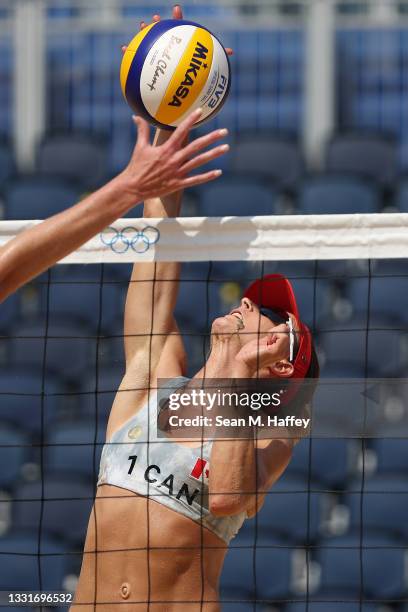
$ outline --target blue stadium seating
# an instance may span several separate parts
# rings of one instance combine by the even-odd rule
[[[40,524],[43,532],[62,539],[62,542],[77,544],[83,542],[93,502],[95,490],[95,485],[89,482],[83,481],[77,476],[70,476],[63,472],[56,472],[54,476],[48,475],[41,481],[22,483],[15,488],[15,500],[13,504],[13,526],[19,530],[30,529],[38,531]]]
[[[85,370],[80,380],[78,388],[80,394],[78,398],[80,405],[80,412],[82,416],[95,418],[96,413],[99,422],[106,423],[117,391],[125,372],[124,368],[115,364],[107,365],[102,364],[98,366],[98,372],[97,381],[95,380],[95,367],[89,370]],[[97,396],[95,398],[96,383],[97,382]]]
[[[346,595],[345,602],[335,601],[336,598],[340,599],[341,595],[333,596],[333,601],[330,601],[330,597],[326,598],[326,601],[315,601],[315,596],[311,594],[310,599],[313,601],[305,602],[299,602],[288,604],[285,608],[285,612],[326,612],[330,609],[330,612],[382,612],[383,608],[375,604],[362,602],[361,608],[359,601],[347,601],[348,597]],[[358,600],[358,596],[356,596],[354,600]]]
[[[90,189],[100,186],[106,179],[109,173],[107,148],[105,142],[91,135],[74,133],[54,133],[45,137],[38,147],[36,167],[39,172],[51,176],[60,176],[76,180],[85,188]]]
[[[397,187],[396,192],[394,203],[399,210],[399,211],[404,213],[408,212],[408,181],[405,177],[405,179],[401,180]]]
[[[191,324],[195,330],[206,331],[215,316],[219,316],[229,311],[225,306],[222,310],[222,304],[220,294],[220,289],[224,283],[215,281],[207,283],[205,276],[192,270],[187,269],[182,271],[181,280],[179,287],[179,294],[175,312],[176,320],[182,324],[187,322]]]
[[[321,320],[328,316],[331,311],[332,303],[331,282],[324,279],[318,279],[313,280],[313,275],[312,278],[292,278],[291,283],[295,293],[299,307],[300,315],[303,321],[313,329],[318,325]]]
[[[362,494],[360,481],[351,483],[349,489],[356,492],[346,494],[344,500],[350,510],[350,528],[358,532],[362,528],[364,536],[376,533],[382,533],[399,538],[403,541],[408,540],[408,527],[406,519],[408,508],[408,478],[401,476],[388,474],[386,475],[377,475],[365,479]]]
[[[313,177],[303,182],[299,190],[298,203],[299,212],[303,214],[341,214],[364,213],[374,213],[379,212],[380,206],[380,198],[376,187],[360,177],[355,177],[348,175],[326,175],[322,175]]]
[[[56,177],[35,175],[31,176],[20,177],[11,183],[8,183],[4,191],[5,203],[5,218],[18,220],[31,219],[43,219],[58,213],[77,203],[80,199],[80,190],[71,182]]]
[[[240,599],[237,597],[236,592],[231,592],[231,595],[227,594],[226,599],[228,596],[228,601],[223,601],[221,608],[222,612],[249,612],[260,611],[264,608],[263,604],[258,605],[254,604],[250,596],[244,598]]]
[[[406,439],[381,438],[373,440],[373,449],[375,450],[378,462],[377,467],[378,472],[383,474],[392,472],[396,473],[400,472],[401,474],[406,473],[406,468],[408,464],[408,445]]]
[[[90,338],[90,330],[67,319],[59,322],[54,317],[47,330],[46,319],[23,321],[13,328],[11,334],[13,338],[10,342],[10,360],[13,365],[28,365],[42,368],[45,362],[46,369],[59,375],[66,380],[76,379],[81,372],[95,361],[97,343],[96,339]]]
[[[322,367],[323,375],[317,387],[313,400],[313,434],[324,438],[353,437],[360,435],[367,435],[374,426],[370,419],[372,404],[368,402],[364,393],[368,390],[365,380],[366,373],[360,364],[356,363],[356,368],[350,367],[340,370],[338,362],[330,362],[333,367]],[[346,444],[348,463],[343,468],[343,475],[347,474],[347,468],[356,468],[356,453],[355,442],[350,441]],[[333,477],[337,469],[340,477],[342,468],[334,458],[333,472],[327,467],[328,476],[332,473]],[[346,452],[345,448],[341,450],[345,442],[333,440],[333,448],[338,447],[338,451],[341,455]],[[353,406],[353,410],[347,410],[348,406]],[[343,484],[339,480],[339,485]]]
[[[12,176],[15,171],[15,163],[13,154],[10,145],[4,141],[0,141],[0,187]]]
[[[320,363],[321,368],[320,375],[322,379],[327,378],[332,378],[336,379],[341,378],[358,378],[363,379],[366,375],[366,371],[363,363],[352,363],[330,359],[330,361],[326,363],[327,362]]]
[[[65,548],[58,539],[53,538],[43,533],[39,542],[38,530],[23,531],[19,528],[0,538],[0,553],[2,569],[0,573],[0,589],[6,591],[40,591],[61,591],[63,584],[63,580],[67,572],[67,560]],[[39,544],[41,553],[39,558]]]
[[[367,310],[368,304],[370,309],[370,314],[392,317],[408,322],[408,277],[394,277],[392,276],[380,277],[373,276],[369,281],[369,278],[354,279],[347,285],[347,296],[351,301],[355,310],[362,311]],[[390,299],[390,296],[398,296],[398,299]]]
[[[124,298],[121,294],[121,286],[114,282],[103,282],[101,287],[101,277],[88,280],[89,276],[88,270],[82,266],[75,266],[76,270],[75,275],[70,271],[69,275],[54,274],[58,267],[53,269],[49,290],[47,284],[37,285],[39,293],[39,313],[44,316],[48,309],[50,322],[61,320],[66,317],[71,320],[77,319],[78,324],[84,324],[94,335],[99,331],[108,329],[118,315],[123,315],[124,309]]]
[[[221,577],[220,588],[222,598],[233,590],[235,596],[228,595],[228,599],[244,599],[253,592],[255,587],[254,572],[256,576],[257,595],[259,599],[271,599],[285,596],[290,590],[292,567],[291,567],[293,551],[285,540],[276,539],[268,542],[268,547],[255,549],[252,545],[247,548],[230,548],[227,553]]]
[[[344,486],[349,475],[352,455],[353,454],[352,441],[340,438],[327,439],[307,438],[298,443],[294,449],[291,461],[287,469],[286,474],[303,478],[303,484],[307,486],[309,476],[312,482],[317,482],[322,483],[328,487],[333,487]],[[281,479],[286,483],[286,475]]]
[[[356,312],[348,322],[337,322],[337,328],[333,324],[330,329],[319,334],[319,344],[328,362],[334,361],[365,366],[367,361],[367,374],[375,376],[376,374],[389,375],[396,374],[406,363],[406,353],[404,347],[406,333],[402,332],[403,326],[396,318],[370,315],[369,327],[367,323],[367,310],[360,313]]]
[[[390,187],[394,184],[398,169],[396,142],[381,135],[353,132],[338,134],[329,142],[326,153],[326,166],[329,171],[359,174],[375,181],[381,186]]]
[[[0,304],[0,329],[5,330],[16,320],[19,314],[20,304],[20,294],[13,294]]]
[[[378,599],[397,598],[405,593],[404,558],[406,551],[401,546],[401,541],[397,539],[373,536],[373,539],[364,536],[363,543],[363,549],[360,548],[360,539],[358,534],[320,540],[318,551],[318,559],[321,565],[321,594],[328,590],[358,592],[362,583],[363,592],[366,597]],[[361,561],[363,565],[363,576],[360,575]]]
[[[233,152],[232,169],[238,174],[253,174],[266,177],[275,182],[282,188],[294,188],[302,177],[304,172],[304,162],[300,153],[299,145],[296,141],[271,134],[268,138],[263,135],[261,138],[242,138],[234,145]]]
[[[198,215],[215,217],[230,216],[270,215],[276,212],[277,208],[277,194],[274,188],[261,180],[255,179],[244,179],[237,176],[227,178],[226,176],[223,181],[217,184],[210,184],[202,188],[201,193],[201,201],[199,205]]]
[[[284,474],[272,487],[265,497],[263,505],[256,518],[246,523],[244,528],[246,532],[246,541],[255,545],[266,546],[278,536],[292,542],[307,543],[316,539],[319,534],[320,523],[324,516],[325,495],[321,493],[308,493],[308,479]],[[316,484],[312,480],[310,488],[316,490]],[[237,544],[233,541],[232,546]]]
[[[0,412],[2,420],[24,429],[31,434],[39,434],[43,423],[45,429],[51,420],[56,418],[62,408],[63,396],[67,389],[58,377],[46,370],[44,381],[44,397],[42,401],[41,395],[43,386],[43,374],[41,368],[30,367],[26,365],[4,367],[0,369]]]
[[[0,487],[8,488],[19,478],[21,469],[24,464],[30,456],[30,440],[23,431],[7,424],[1,421],[0,430],[0,465],[4,466],[0,473]],[[3,416],[1,408],[0,413]]]
[[[55,422],[49,431],[45,441],[47,446],[44,455],[44,464],[47,472],[58,471],[73,474],[79,474],[95,481],[99,470],[100,457],[105,439],[105,432],[106,424],[89,417],[76,421],[69,420],[67,421]]]

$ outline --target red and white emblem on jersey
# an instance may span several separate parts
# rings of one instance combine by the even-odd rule
[[[209,474],[209,469],[210,465],[209,462],[201,458],[198,458],[191,472],[190,471],[190,476],[197,480],[201,482],[208,482]]]

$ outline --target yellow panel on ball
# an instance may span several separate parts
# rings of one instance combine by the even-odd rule
[[[173,75],[165,95],[161,103],[155,118],[160,122],[168,125],[172,125],[183,115],[189,110],[197,98],[201,93],[207,81],[211,68],[213,57],[213,44],[212,35],[207,31],[201,28],[197,28]]]

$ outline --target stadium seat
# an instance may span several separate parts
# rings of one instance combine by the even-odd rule
[[[292,458],[286,471],[287,476],[301,478],[307,489],[308,477],[314,482],[318,482],[330,487],[336,488],[344,485],[349,475],[352,463],[352,460],[355,455],[353,441],[341,438],[323,439],[306,438],[298,443],[294,448]],[[286,482],[286,476],[284,476],[282,485]],[[329,410],[330,406],[325,408]]]
[[[271,539],[281,537],[293,542],[308,543],[314,540],[318,535],[321,521],[324,517],[325,507],[325,494],[308,492],[309,487],[307,478],[293,476],[285,473],[272,487],[265,497],[264,503],[256,518],[252,519],[249,524],[253,533],[252,543],[256,541],[257,545],[268,546]],[[312,482],[309,488],[316,489],[316,485]]]
[[[333,601],[330,601],[330,597],[323,598],[321,602],[315,600],[319,597],[311,594],[309,602],[298,602],[288,604],[285,608],[285,612],[328,612],[329,609],[332,612],[383,612],[384,608],[375,604],[363,602],[360,608],[359,598],[357,594],[354,601],[348,601],[349,595],[344,596],[345,601],[334,601],[341,598],[341,594],[333,595]]]
[[[30,440],[24,431],[1,421],[0,428],[0,465],[5,466],[0,472],[0,487],[8,488],[19,478],[22,466],[28,459],[30,455]],[[3,414],[0,407],[0,414],[3,419]]]
[[[42,423],[45,429],[49,422],[57,417],[62,408],[64,391],[66,391],[66,387],[58,377],[46,371],[43,385],[43,372],[41,368],[23,365],[4,367],[0,368],[0,411],[1,419],[25,430],[29,434],[40,434]],[[45,394],[42,400],[42,389]]]
[[[342,361],[330,360],[328,363],[324,362],[320,364],[321,369],[320,374],[321,378],[364,378],[366,374],[364,363],[351,363]]]
[[[332,175],[328,174],[314,177],[303,182],[299,190],[298,199],[298,209],[301,214],[341,214],[364,213],[375,213],[380,211],[380,199],[376,187],[360,177],[355,177],[348,175]]]
[[[57,471],[73,474],[79,474],[95,481],[98,476],[100,457],[105,439],[106,420],[104,423],[89,417],[78,420],[63,420],[50,426],[45,442],[47,446],[44,455],[44,463],[47,473]]]
[[[7,330],[19,316],[20,304],[20,294],[14,293],[1,303],[0,308],[0,330]]]
[[[203,274],[196,271],[182,270],[178,299],[175,311],[176,320],[180,321],[181,324],[187,323],[194,327],[194,329],[204,332],[208,330],[211,323],[214,318],[229,311],[233,307],[231,303],[227,303],[222,300],[222,287],[226,284],[220,281],[215,281],[207,282],[206,278]],[[234,302],[236,305],[236,297],[238,296],[234,292]]]
[[[361,493],[361,480],[350,484],[350,492],[345,495],[344,500],[350,511],[350,528],[358,532],[362,527],[364,536],[375,533],[381,533],[399,538],[403,541],[408,541],[408,527],[406,519],[408,511],[408,479],[403,476],[389,474],[385,475],[378,474],[364,480],[364,487]]]
[[[399,183],[397,187],[396,192],[394,203],[400,212],[404,213],[408,212],[408,179],[404,177]]]
[[[368,367],[367,373],[373,376],[378,375],[395,375],[407,362],[407,353],[405,348],[407,341],[407,333],[403,331],[404,325],[397,318],[370,314],[369,325],[367,321],[367,309],[354,313],[349,321],[333,323],[328,331],[319,331],[319,344],[324,353],[326,362],[346,362],[350,364],[363,365]]]
[[[391,276],[379,277],[374,276],[369,280],[368,278],[354,279],[349,283],[346,292],[355,310],[364,311],[369,304],[370,314],[398,318],[408,323],[408,276],[395,277]],[[390,299],[390,296],[394,296],[398,299]]]
[[[51,280],[48,291],[48,284],[36,285],[39,292],[39,313],[44,316],[48,309],[50,322],[61,320],[67,317],[72,320],[77,319],[78,324],[84,324],[95,336],[98,329],[107,330],[116,317],[124,314],[124,298],[121,294],[121,288],[126,286],[106,279],[101,286],[101,276],[90,277],[89,272],[85,266],[73,266],[74,270],[70,269],[67,274],[57,273],[59,266],[52,270]]]
[[[47,330],[46,319],[42,318],[21,323],[12,329],[11,334],[10,358],[13,365],[27,365],[42,368],[44,364],[46,369],[58,375],[65,380],[75,380],[79,374],[95,360],[97,343],[96,339],[90,338],[91,333],[89,329],[69,320],[57,321],[54,317]]]
[[[309,278],[291,278],[291,283],[296,296],[302,321],[308,325],[314,330],[321,320],[328,316],[331,311],[332,303],[332,286],[331,282],[324,279],[316,279],[312,276]]]
[[[363,538],[363,546],[361,550],[359,534],[320,540],[317,557],[321,567],[321,577],[320,592],[339,590],[357,592],[362,584],[363,592],[366,597],[380,600],[402,596],[405,591],[404,562],[406,551],[401,545],[401,540],[376,536]],[[360,572],[362,562],[363,568],[363,576]]]
[[[52,176],[60,176],[76,180],[85,188],[91,189],[100,186],[106,179],[109,173],[108,158],[108,151],[105,142],[92,135],[77,133],[56,133],[46,136],[38,147],[36,167],[39,172]]]
[[[123,365],[107,364],[98,364],[97,381],[95,375],[95,367],[84,371],[79,382],[79,391],[80,413],[88,418],[96,415],[100,423],[106,423],[114,400],[125,371]],[[95,395],[96,389],[98,393]]]
[[[4,591],[62,591],[63,581],[67,571],[67,562],[66,550],[61,542],[43,533],[39,543],[39,536],[38,529],[29,531],[16,529],[0,537],[0,552],[2,569],[0,573],[0,589]],[[41,556],[38,555],[40,545]],[[41,584],[40,581],[40,570],[41,572]]]
[[[408,445],[406,439],[382,438],[373,440],[373,449],[375,450],[377,458],[377,471],[385,475],[385,473],[406,473],[406,469],[408,464]]]
[[[81,480],[77,475],[69,475],[63,472],[56,472],[53,476],[47,475],[43,481],[24,483],[17,486],[15,491],[12,511],[13,521],[13,526],[21,530],[26,529],[32,529],[38,531],[40,524],[44,532],[68,542],[79,544],[83,543],[95,493],[95,484]]]
[[[222,601],[221,612],[254,612],[254,610],[261,612],[264,608],[265,609],[263,604],[256,605],[251,598],[250,593],[246,596],[237,597],[236,590],[232,590],[231,593],[227,593],[225,596],[226,601]]]
[[[356,369],[350,366],[342,371],[329,368],[328,376],[322,376],[317,386],[313,400],[313,435],[329,439],[333,444],[333,448],[338,448],[339,455],[333,457],[333,472],[328,467],[327,472],[334,477],[337,470],[338,477],[346,475],[356,459],[354,444],[351,440],[348,444],[342,440],[338,441],[334,439],[340,436],[344,438],[365,435],[370,432],[372,424],[367,415],[367,401],[364,394],[367,390],[366,373],[359,363],[354,363]],[[347,464],[340,466],[337,459],[342,455],[347,457]],[[347,406],[353,406],[353,410],[346,410]],[[322,441],[321,447],[324,448],[326,441]],[[338,361],[331,364],[338,366]],[[315,447],[319,449],[320,443]],[[325,366],[322,371],[325,373]]]
[[[396,142],[392,139],[381,135],[353,132],[349,133],[345,132],[334,136],[327,146],[326,155],[326,166],[328,171],[354,173],[373,180],[383,187],[392,187],[396,178],[398,167]]]
[[[268,137],[264,136],[250,139],[242,139],[237,142],[233,151],[232,170],[236,173],[241,175],[246,174],[255,174],[262,175],[272,181],[276,182],[278,186],[284,189],[294,188],[303,175],[304,169],[304,164],[298,143],[290,138],[280,138],[276,134],[272,134]]]
[[[290,591],[293,551],[285,540],[276,539],[268,541],[268,546],[264,548],[255,548],[251,546],[244,548],[230,548],[227,553],[221,576],[220,589],[222,597],[233,590],[237,599],[246,599],[245,595],[253,593],[255,588],[254,572],[256,576],[257,595],[259,599],[269,599],[283,597]]]
[[[43,219],[58,213],[70,207],[78,202],[81,196],[81,191],[75,184],[64,179],[48,176],[35,175],[31,176],[20,177],[7,185],[4,192],[5,202],[5,218],[10,220]]]
[[[13,153],[10,146],[7,142],[0,140],[0,187],[12,176],[15,171],[15,165]]]
[[[271,215],[277,212],[277,194],[274,188],[266,182],[251,178],[237,177],[224,178],[219,184],[210,184],[201,188],[201,201],[199,206],[198,215],[211,217],[234,216]]]

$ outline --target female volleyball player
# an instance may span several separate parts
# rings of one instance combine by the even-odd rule
[[[199,154],[203,149],[215,143],[226,135],[226,130],[217,130],[186,145],[186,138],[193,125],[199,118],[201,113],[199,109],[185,120],[161,147],[152,147],[149,142],[149,127],[145,120],[139,117],[133,117],[138,129],[138,139],[131,159],[126,169],[106,185],[73,207],[44,221],[19,235],[0,249],[0,303],[21,286],[72,252],[134,207],[150,197],[171,193],[179,189],[197,185],[216,179],[222,172],[215,170],[188,177],[189,172],[196,169],[226,152],[224,146],[215,147],[203,154]]]
[[[254,442],[254,438],[176,443],[156,436],[157,418],[155,390],[159,378],[174,379],[176,385],[186,385],[184,375],[187,358],[173,313],[177,297],[180,265],[176,263],[144,263],[135,265],[128,291],[125,312],[125,343],[126,371],[112,409],[107,428],[107,442],[102,455],[96,500],[89,523],[81,572],[73,610],[163,611],[218,612],[218,582],[228,544],[246,518],[254,515],[262,504],[263,496],[283,472],[290,461],[294,440],[287,437]],[[274,276],[257,281],[249,287],[237,308],[213,321],[211,332],[211,353],[205,365],[205,377],[230,378],[273,377],[277,380],[318,376],[318,366],[310,333],[300,320],[296,301],[288,281],[284,277]],[[181,191],[168,196],[146,200],[144,218],[178,216],[181,203]],[[159,146],[168,139],[168,134],[158,130],[155,143]],[[310,390],[302,398],[305,411],[312,394]],[[197,466],[209,466],[209,472],[201,473]],[[202,369],[194,378],[203,378]]]

